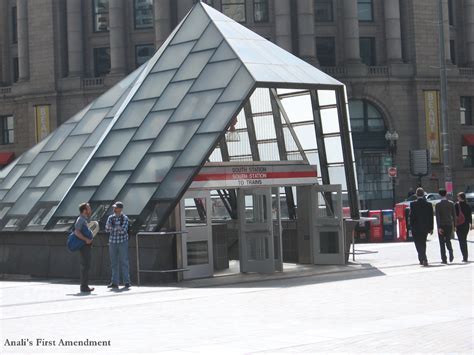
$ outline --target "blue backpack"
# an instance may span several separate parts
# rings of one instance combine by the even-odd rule
[[[76,251],[80,249],[86,244],[83,240],[78,238],[75,234],[73,229],[73,231],[68,235],[66,246],[67,245],[68,249],[72,252]],[[86,224],[81,228],[81,233],[87,238],[91,240],[93,239],[93,236],[91,231]]]

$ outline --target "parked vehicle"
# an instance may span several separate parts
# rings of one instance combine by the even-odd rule
[[[466,193],[466,201],[470,206],[473,211],[474,211],[474,192],[468,192],[470,193]]]
[[[438,194],[440,193],[425,193],[425,196],[426,200],[432,204],[434,208],[437,203],[441,201],[442,197]],[[404,201],[400,202],[400,203],[408,206],[409,207],[411,203],[417,199],[417,197],[416,195],[412,195]],[[474,192],[473,194],[473,200],[474,198]]]

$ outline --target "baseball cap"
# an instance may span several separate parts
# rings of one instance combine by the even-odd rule
[[[111,206],[114,208],[119,208],[123,209],[124,206],[122,202],[118,201],[113,205]]]

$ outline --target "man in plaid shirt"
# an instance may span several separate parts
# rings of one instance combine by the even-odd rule
[[[119,284],[119,271],[120,271],[124,285],[126,289],[130,289],[129,261],[128,252],[128,232],[129,220],[127,216],[122,213],[123,209],[123,202],[117,202],[112,206],[114,209],[114,213],[108,217],[106,225],[106,231],[110,233],[109,240],[109,250],[112,272],[111,283],[107,286],[108,288],[117,289]]]

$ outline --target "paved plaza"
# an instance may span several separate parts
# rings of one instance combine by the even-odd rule
[[[169,285],[133,287],[130,291],[112,292],[103,285],[93,285],[97,289],[90,295],[79,295],[77,284],[56,280],[5,280],[1,282],[1,353],[57,353],[61,352],[160,353],[292,353],[473,353],[473,275],[474,263],[462,264],[457,240],[453,241],[456,259],[449,265],[441,265],[437,237],[432,235],[428,244],[429,267],[419,267],[413,243],[369,244],[357,245],[356,250],[374,251],[378,253],[356,255],[356,262],[344,267],[327,266],[301,267],[287,266],[287,271],[270,277],[262,275],[236,275]],[[474,232],[469,237],[471,261],[474,256]],[[101,342],[99,346],[88,346],[87,342]]]

